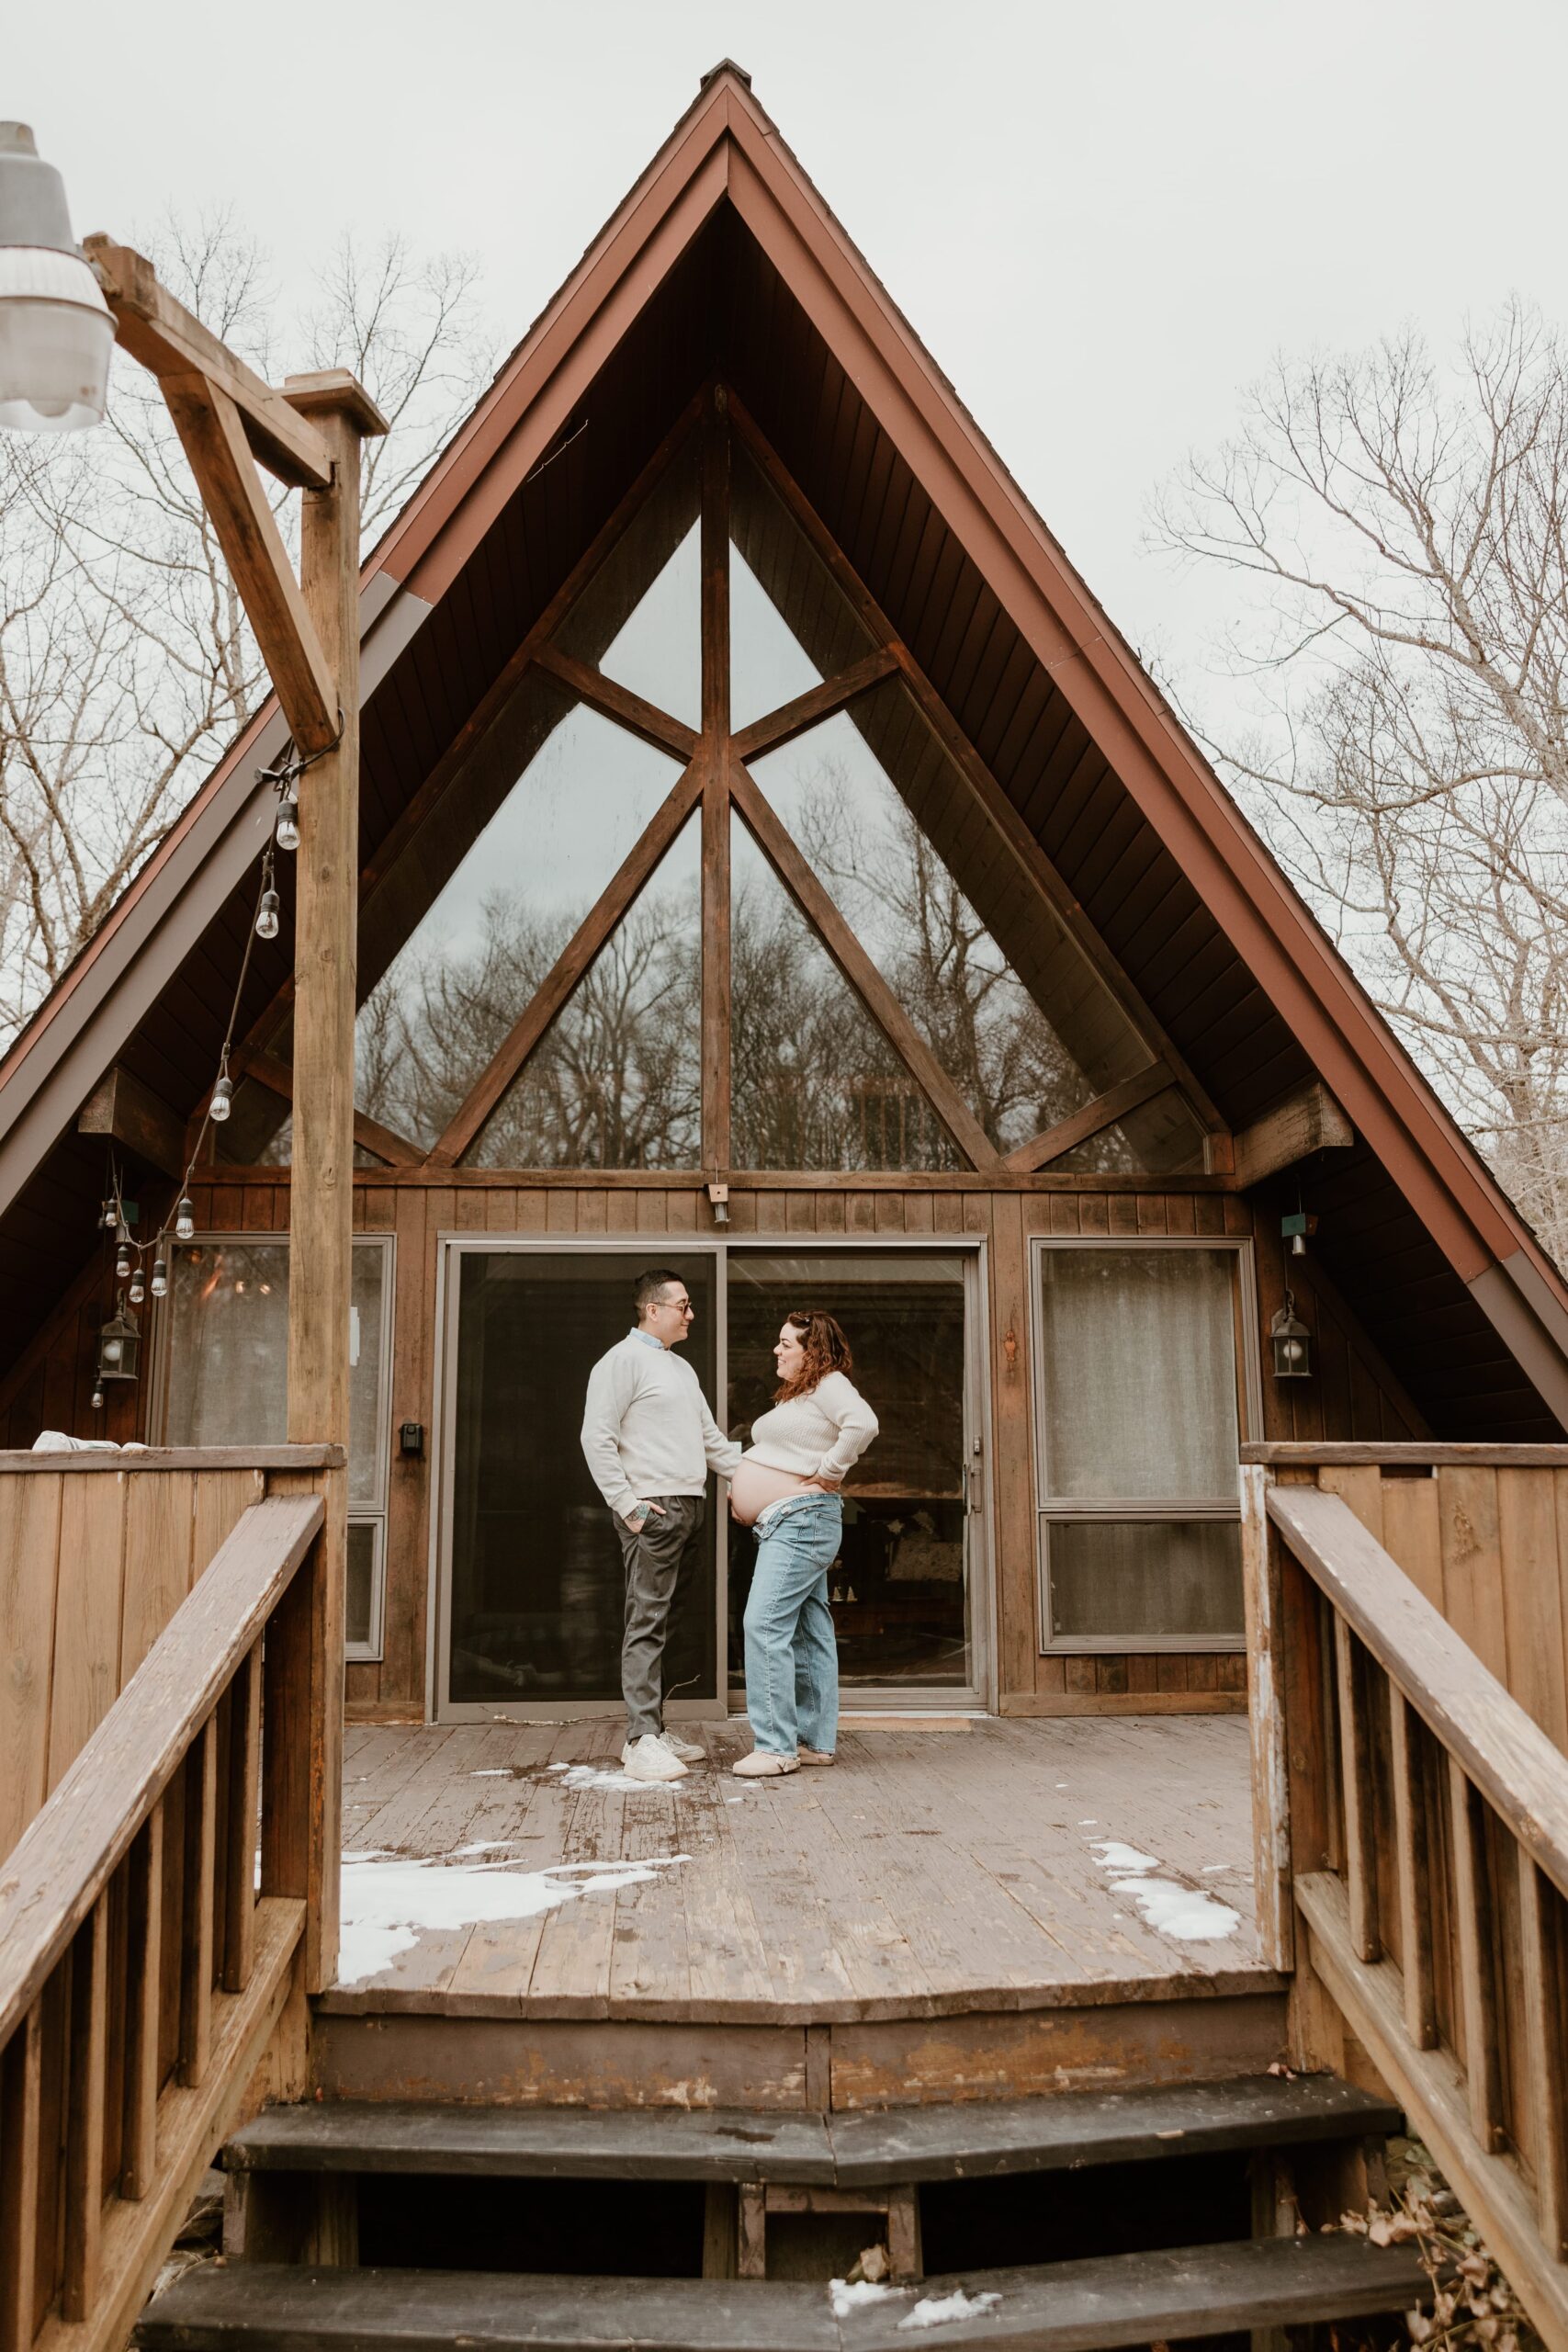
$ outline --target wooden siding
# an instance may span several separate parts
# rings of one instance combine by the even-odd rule
[[[1041,1656],[1037,1623],[1028,1245],[1032,1234],[1256,1236],[1265,1438],[1410,1439],[1426,1431],[1355,1316],[1312,1259],[1291,1265],[1291,1286],[1316,1342],[1317,1377],[1304,1384],[1276,1383],[1267,1373],[1266,1326],[1283,1292],[1285,1268],[1274,1217],[1255,1214],[1250,1199],[1220,1189],[1150,1191],[1038,1177],[1002,1192],[956,1179],[856,1186],[795,1176],[731,1188],[731,1234],[979,1236],[987,1246],[991,1519],[998,1704],[1006,1714],[1240,1712],[1247,1691],[1240,1653]],[[389,1423],[438,1423],[434,1387],[436,1236],[443,1232],[661,1237],[713,1230],[697,1182],[647,1177],[605,1184],[455,1170],[443,1183],[419,1174],[360,1170],[355,1181],[355,1229],[397,1238]],[[382,1661],[347,1668],[350,1714],[392,1720],[421,1716],[424,1706],[431,1464],[392,1450]],[[78,1434],[144,1439],[149,1382],[111,1396],[105,1414],[92,1413],[93,1345],[106,1294],[100,1280],[68,1295],[0,1396],[0,1436],[25,1446],[47,1425]],[[287,1231],[289,1193],[287,1170],[249,1170],[192,1187],[198,1230]]]

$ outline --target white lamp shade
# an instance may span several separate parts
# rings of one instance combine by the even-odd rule
[[[43,246],[0,245],[0,428],[37,432],[66,432],[101,423],[105,413],[115,324],[90,266],[78,254]]]

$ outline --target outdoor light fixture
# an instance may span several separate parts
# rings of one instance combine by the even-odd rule
[[[138,1375],[138,1363],[141,1337],[136,1319],[125,1311],[124,1302],[117,1304],[117,1311],[100,1329],[96,1370],[96,1377],[100,1391],[103,1384],[109,1381],[134,1381]]]
[[[280,900],[278,891],[269,887],[262,892],[254,925],[255,935],[264,940],[275,939],[278,933]]]
[[[163,1298],[166,1294],[168,1285],[166,1262],[163,1255],[154,1258],[151,1279],[151,1292],[154,1299]]]
[[[194,1238],[195,1230],[194,1207],[188,1197],[182,1195],[177,1204],[175,1222],[175,1231],[176,1239],[182,1242],[188,1242]]]
[[[0,426],[17,431],[66,432],[98,424],[105,413],[115,324],[93,271],[73,239],[60,172],[39,158],[31,128],[17,121],[0,122]]]
[[[296,852],[299,844],[298,790],[290,782],[281,790],[275,825],[275,836],[277,847],[287,852]]]
[[[706,1190],[716,1226],[728,1226],[729,1222],[728,1205],[729,1189],[728,1183],[716,1182],[708,1184]]]
[[[1279,1379],[1307,1378],[1312,1377],[1311,1338],[1307,1327],[1295,1316],[1293,1295],[1287,1289],[1284,1306],[1272,1317],[1269,1333],[1272,1352],[1274,1376]]]
[[[122,1282],[129,1280],[131,1272],[129,1229],[121,1223],[117,1237],[117,1257],[115,1270],[116,1279]]]
[[[230,1117],[232,1105],[233,1084],[226,1073],[220,1076],[214,1085],[209,1106],[209,1115],[215,1123],[222,1123]]]

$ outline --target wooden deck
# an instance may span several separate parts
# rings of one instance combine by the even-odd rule
[[[1134,2003],[1277,1991],[1280,1981],[1261,1962],[1253,1916],[1247,1724],[1229,1718],[1150,1717],[847,1731],[838,1765],[771,1782],[739,1782],[724,1768],[750,1744],[742,1723],[695,1729],[713,1759],[671,1789],[595,1784],[595,1775],[618,1776],[619,1725],[609,1723],[350,1729],[345,1741],[344,1962],[323,2007],[335,2014],[422,2012],[472,2018],[663,2020],[778,2027]]]

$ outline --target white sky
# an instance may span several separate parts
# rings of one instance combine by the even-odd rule
[[[0,110],[33,121],[43,153],[65,171],[77,234],[103,227],[130,240],[166,210],[226,206],[265,243],[285,291],[302,284],[344,228],[474,251],[502,345],[515,340],[694,95],[699,73],[728,52],[751,71],[759,96],[1116,620],[1189,679],[1224,604],[1216,583],[1185,582],[1138,544],[1147,492],[1191,445],[1212,445],[1234,420],[1237,391],[1277,350],[1358,345],[1413,317],[1441,345],[1512,288],[1564,315],[1561,98],[1568,75],[1568,8],[1556,0],[272,0],[263,12],[201,0],[80,0],[8,13]]]

